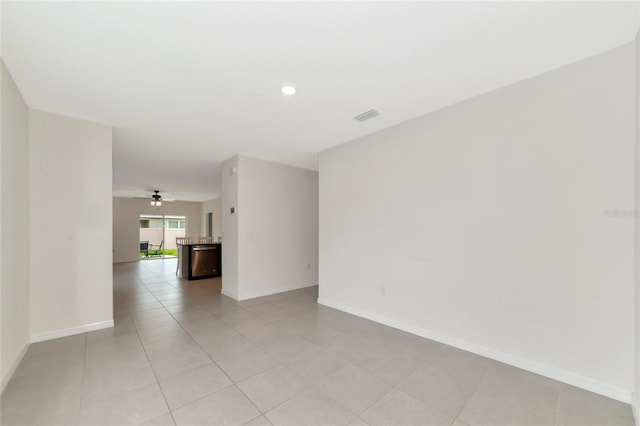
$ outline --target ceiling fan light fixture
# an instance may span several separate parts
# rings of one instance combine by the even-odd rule
[[[155,194],[154,193],[151,197],[151,206],[158,207],[160,207],[162,204],[162,198],[159,194],[159,190],[154,190]]]

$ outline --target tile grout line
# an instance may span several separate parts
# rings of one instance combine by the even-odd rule
[[[222,373],[228,378],[231,383],[231,385],[217,391],[209,393],[201,397],[182,406],[177,408],[178,409],[203,399],[230,387],[233,386],[240,391],[245,398],[253,405],[260,414],[260,415],[252,419],[247,422],[248,423],[262,416],[263,416],[271,423],[266,416],[266,412],[263,412],[260,408],[256,406],[252,399],[238,386],[238,383],[243,382],[264,373],[277,367],[277,366],[281,366],[289,368],[280,361],[276,359],[279,364],[265,371],[257,373],[240,381],[241,382],[235,382],[218,364],[202,347],[198,341],[183,327],[179,320],[173,316],[173,312],[166,311],[178,322],[181,328],[193,339],[196,344],[211,360]],[[272,410],[278,406],[283,404],[298,396],[301,392],[298,394],[288,398],[270,409],[269,411]],[[237,305],[239,309],[244,310],[259,318],[259,316],[252,313],[240,305]],[[222,320],[221,321],[229,327],[233,328],[232,324],[227,323]],[[315,385],[308,385],[303,392],[308,390]],[[286,312],[283,308],[276,305],[272,305],[278,309],[282,310]],[[265,352],[263,348],[254,344],[257,348]],[[222,359],[226,359],[239,354],[231,355]],[[246,339],[241,333],[234,329],[238,334]],[[194,371],[202,366],[193,369],[188,372]],[[342,406],[338,401],[333,401],[339,404]],[[215,319],[215,314],[211,316]],[[352,411],[344,407],[346,409],[351,412]],[[181,374],[186,374],[185,372]],[[288,299],[295,300],[290,298]],[[197,304],[195,305],[202,306]],[[355,416],[358,418],[358,415]],[[271,354],[268,355],[271,356]]]
[[[143,284],[146,290],[150,292],[157,301],[162,305],[164,310],[174,319],[183,330],[194,342],[211,361],[227,378],[231,384],[214,392],[211,392],[195,400],[175,408],[176,410],[196,402],[209,396],[229,388],[229,387],[233,386],[240,391],[243,395],[256,409],[260,414],[248,422],[252,421],[264,414],[242,390],[237,384],[217,363],[202,347],[189,332],[185,329],[181,323],[153,293]],[[173,415],[173,410],[169,405],[159,380],[153,367],[150,360],[144,344],[141,337],[140,338],[143,348],[143,349],[151,367],[168,409],[175,424],[177,424]],[[171,377],[176,377],[196,370],[204,366],[199,366],[187,371]],[[134,320],[134,327],[138,330]],[[161,340],[168,340],[170,337]],[[168,281],[164,280],[170,285],[171,285]]]
[[[365,408],[362,412],[357,415],[357,418],[362,420],[361,415],[363,414],[390,393],[395,390],[405,393],[407,393],[398,388],[398,386],[402,381],[408,377],[416,371],[424,366],[428,360],[428,357],[424,362],[417,367],[404,378],[400,380],[397,384],[391,384],[384,380],[362,369],[354,364],[350,364],[370,375],[377,378],[383,382],[383,383],[391,385],[390,389],[372,403]],[[412,397],[411,395],[407,394],[408,395]]]
[[[147,350],[143,342],[136,324],[132,317],[132,321],[137,334],[146,357],[157,384],[169,413],[174,424],[178,425],[177,424],[173,415],[173,413],[168,403],[168,401],[165,395],[157,375],[149,357]],[[144,284],[140,283],[145,287],[146,291],[149,291]],[[164,415],[164,414],[157,416],[160,417]],[[158,299],[154,295],[154,298]],[[152,418],[148,421],[153,420]]]
[[[81,388],[81,393],[77,416],[77,420],[76,424],[80,425],[80,421],[83,405],[85,392],[83,391],[85,383],[85,376],[87,360],[87,351],[88,337],[88,333],[85,333],[84,340],[84,351],[82,371]]]
[[[195,339],[194,336],[189,333],[184,327],[183,322],[186,324],[189,320],[189,319],[181,321],[177,320],[173,313],[169,312],[167,308],[163,303],[159,301],[158,297],[149,289],[146,284],[140,284],[145,287],[146,291],[150,293],[161,305],[166,312],[179,324],[179,327],[186,331],[186,333],[190,338],[194,340],[197,347],[203,349],[202,344]],[[481,391],[480,386],[483,380],[487,378],[495,368],[495,366],[490,366],[485,372],[483,377],[480,381],[478,386],[476,386],[471,396],[467,398],[464,404],[452,421],[454,423],[457,421],[463,422],[457,418],[468,405],[470,401],[477,393]],[[331,320],[328,324],[323,324],[320,317],[318,317],[318,323],[322,323],[324,328],[325,327],[332,329],[332,330],[336,330],[342,333],[345,333],[351,336],[356,335],[357,337],[357,332],[350,333],[348,328],[344,328],[344,326],[339,326],[342,322]],[[254,402],[249,398],[247,396],[238,384],[245,381],[264,373],[269,370],[268,368],[267,370],[256,374],[237,383],[232,380],[230,380],[232,384],[234,384],[248,400],[252,403]],[[447,348],[447,346],[443,345],[436,351],[427,358],[417,367],[412,371],[414,371],[428,364],[433,358],[433,354],[438,353],[443,350]],[[315,385],[311,385],[307,387],[301,392],[294,396],[287,399],[279,404],[275,406],[270,409],[271,410],[281,405],[312,388],[317,387],[317,382]],[[395,385],[391,383],[392,388],[381,397],[375,402],[366,408],[363,413],[367,411],[370,407],[374,405],[381,399],[395,389],[398,389],[399,384],[403,382],[401,381]],[[560,408],[560,402],[558,397],[556,404],[556,414],[555,423],[558,424],[558,412]],[[288,312],[289,314],[288,308],[295,308],[292,306],[284,307],[273,305],[284,312]],[[275,358],[279,361],[278,362],[277,366],[272,367],[270,369],[276,368],[281,365],[288,369],[288,365],[282,363],[279,358]],[[194,301],[194,307],[201,307],[208,311],[209,314],[212,313],[202,305]],[[312,323],[311,317],[304,316],[304,323]],[[215,365],[219,368],[218,362],[212,359],[212,356],[205,352],[208,356],[213,362],[213,365]],[[294,336],[303,337],[303,336],[296,333],[291,333],[287,330],[286,335],[290,335]],[[85,340],[85,360],[86,358],[88,344],[88,340]],[[185,299],[185,301],[190,303],[194,298],[190,296]],[[198,399],[197,401],[217,392],[212,392]],[[327,395],[328,398],[342,406],[340,402],[334,400],[331,397]],[[262,346],[257,346],[261,349],[271,355],[270,352],[266,351]],[[224,370],[220,369],[225,376],[230,379]],[[239,305],[239,308],[249,311],[249,310]],[[270,321],[266,320],[268,322],[279,328],[275,323],[271,323]],[[236,330],[240,336],[244,337],[244,335]],[[198,368],[202,368],[202,366],[193,369],[188,371],[193,371]],[[150,363],[150,360],[147,353],[147,359]],[[167,284],[173,287],[168,281],[167,280]],[[189,403],[178,408],[181,408],[191,403]],[[156,375],[156,380],[159,385],[159,382]],[[257,410],[264,415],[260,409]],[[255,316],[260,317],[260,315],[254,314]],[[222,389],[227,389],[230,385]],[[304,302],[304,300],[300,300],[299,302]],[[208,315],[207,314],[207,318],[212,316]],[[426,405],[431,406],[428,402]],[[292,297],[288,299],[294,300]],[[356,418],[360,418],[359,414]],[[135,320],[134,323],[134,327],[137,329],[135,326]],[[137,332],[139,337],[140,339],[139,332]],[[410,375],[414,373],[413,372],[408,374]],[[178,289],[183,291],[185,289]],[[234,327],[230,324],[226,324],[228,325]],[[185,312],[186,310],[179,312]],[[352,364],[351,362],[346,364]],[[171,413],[171,408],[169,408],[169,409]],[[313,340],[311,343],[314,344]],[[187,374],[185,373],[179,373],[182,374]],[[165,340],[164,338],[160,340]],[[318,383],[322,381],[317,381]],[[256,420],[254,419],[249,421]],[[166,396],[165,401],[166,403]],[[250,341],[253,342],[253,340]],[[155,370],[154,373],[155,376]]]
[[[90,332],[86,332],[85,335],[85,347],[83,363],[82,386],[84,389],[85,381],[85,376],[87,361],[87,356],[88,336]],[[95,402],[87,407],[83,407],[85,399],[85,394],[86,393],[82,392],[80,405],[79,409],[78,420],[78,425],[80,421],[80,415],[83,409],[99,404],[99,402]],[[126,314],[131,318],[131,314],[128,304],[124,300],[124,305],[126,310],[127,310]],[[119,292],[114,286],[115,293],[119,293]],[[115,396],[115,392],[113,395],[108,395],[112,397]],[[115,330],[115,321],[113,327]]]
[[[557,425],[558,425],[559,419],[560,405],[560,401],[562,394],[563,391],[560,387],[558,390],[558,397],[556,405],[555,420],[554,424]]]
[[[242,390],[242,389],[238,387],[236,382],[232,379],[202,347],[198,341],[186,330],[179,320],[167,309],[165,305],[160,302],[154,294],[154,296],[158,301],[170,315],[193,341],[198,347],[225,376],[230,381],[230,385],[216,391],[207,394],[195,400],[176,408],[176,410],[191,404],[233,386],[240,391],[243,395],[256,409],[261,414],[250,420],[249,422],[254,420],[264,414]],[[159,381],[158,379],[158,383],[168,408],[175,423],[175,419],[173,416],[173,411],[167,401]],[[202,365],[195,368],[172,377],[176,377],[180,375],[189,373],[203,367]],[[151,365],[150,359],[149,361]],[[145,353],[146,355],[146,348]],[[155,376],[155,369],[154,374]]]
[[[265,415],[260,408],[255,405],[255,404],[245,393],[238,385],[227,373],[223,368],[219,366],[217,362],[211,357],[211,355],[206,352],[198,342],[194,339],[199,348],[206,354],[221,372],[225,375],[235,388],[239,390],[242,394],[256,409],[260,414],[254,418],[245,423],[245,424],[250,422],[260,417]],[[254,377],[263,373],[259,373],[250,377]],[[217,391],[206,396],[219,392]],[[248,378],[244,380],[248,380]]]
[[[486,378],[489,374],[489,371],[494,367],[490,367],[482,379],[474,390],[474,391],[459,410],[457,414],[453,417],[452,424],[457,420],[464,424],[466,424],[466,423],[459,419],[460,414],[462,413],[469,403],[473,398],[480,390],[480,385]]]

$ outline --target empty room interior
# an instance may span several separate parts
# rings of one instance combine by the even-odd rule
[[[640,426],[640,1],[214,2],[164,2],[4,1],[0,4],[1,66],[0,227],[1,425],[247,425]]]

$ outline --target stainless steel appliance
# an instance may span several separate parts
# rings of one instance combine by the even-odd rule
[[[219,267],[218,262],[219,258],[217,245],[194,245],[191,249],[191,263],[190,261],[191,270],[190,277],[194,279],[207,276],[214,276],[218,275],[218,269]]]

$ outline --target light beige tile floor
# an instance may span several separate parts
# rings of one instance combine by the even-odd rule
[[[175,276],[175,260],[156,260],[114,266],[114,302],[115,328],[32,344],[1,398],[1,425],[246,425],[435,425],[474,426],[563,425],[633,426],[631,406],[447,346],[315,304],[318,290],[316,286],[238,303],[220,294],[220,278],[188,282]]]

